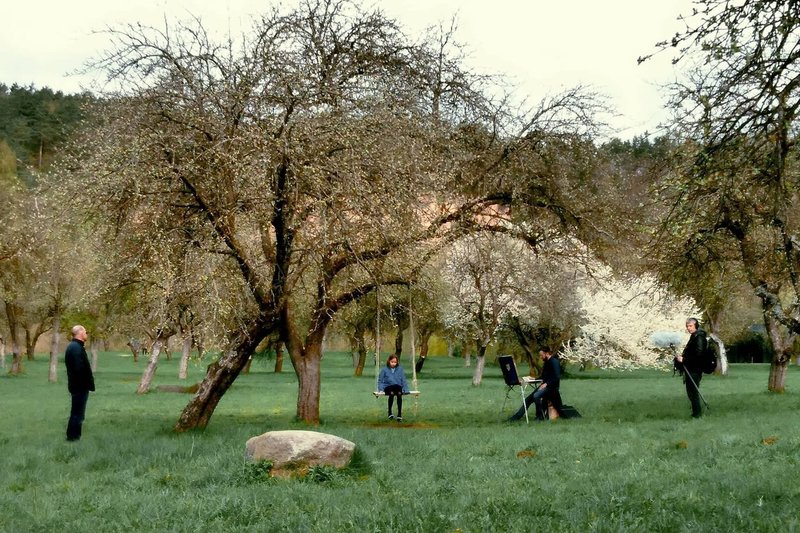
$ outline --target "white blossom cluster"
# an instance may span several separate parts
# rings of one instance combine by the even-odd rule
[[[594,283],[582,285],[579,290],[585,321],[581,328],[581,335],[568,346],[563,346],[561,352],[562,359],[585,366],[589,365],[602,368],[627,369],[646,367],[667,367],[672,364],[673,351],[658,342],[659,337],[673,339],[684,345],[688,336],[685,332],[685,319],[691,316],[698,317],[699,313],[694,302],[686,298],[676,298],[657,284],[654,279],[645,277],[627,280],[615,278],[607,270],[602,277],[595,278]],[[674,348],[678,352],[682,347],[676,344]]]

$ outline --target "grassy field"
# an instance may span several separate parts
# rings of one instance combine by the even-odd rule
[[[134,394],[145,362],[135,365],[128,354],[103,353],[96,376],[97,392],[90,397],[83,438],[78,444],[63,441],[69,401],[62,369],[59,384],[48,384],[46,358],[26,363],[24,376],[0,378],[0,532],[147,531],[465,531],[799,531],[800,486],[797,482],[800,442],[798,371],[791,370],[784,396],[766,393],[767,365],[733,366],[728,377],[705,377],[701,389],[711,406],[704,419],[692,420],[681,381],[667,372],[577,373],[562,383],[564,401],[577,407],[583,419],[526,424],[503,421],[519,405],[510,401],[501,414],[505,390],[497,367],[489,366],[482,387],[470,386],[471,370],[458,360],[430,357],[420,378],[418,402],[406,399],[404,424],[385,420],[385,400],[372,398],[374,375],[353,378],[349,356],[333,352],[324,358],[321,425],[311,429],[295,422],[296,383],[293,371],[272,374],[270,362],[256,362],[250,375],[242,375],[224,398],[206,431],[177,435],[170,431],[189,396],[172,393]],[[243,461],[245,440],[268,430],[314,429],[355,441],[360,452],[360,466],[334,475],[325,470],[305,480],[271,480]],[[155,384],[177,384],[177,361],[162,361]],[[188,383],[201,380],[204,368],[194,365]]]

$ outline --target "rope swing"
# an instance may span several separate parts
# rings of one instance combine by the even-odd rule
[[[381,392],[378,387],[379,383],[380,363],[381,337],[380,320],[381,316],[379,290],[378,286],[376,286],[376,309],[377,313],[376,320],[375,347],[374,357],[375,379],[375,390],[373,394],[377,397],[384,394],[382,390]]]
[[[409,298],[408,302],[409,320],[411,351],[412,386],[417,395],[419,394],[418,390],[418,386],[416,368],[415,337],[415,330],[412,306],[411,292],[409,284]]]
[[[376,333],[374,361],[375,365],[375,389],[372,393],[376,398],[385,396],[384,392],[378,388],[379,377],[380,373],[380,366],[382,363],[380,355],[381,351],[381,313],[379,289],[376,286],[377,315],[376,322]],[[412,388],[408,394],[413,395],[415,399],[414,406],[414,411],[416,414],[417,406],[417,399],[420,393],[418,386],[416,371],[415,340],[415,333],[411,303],[411,296],[409,292],[409,324],[411,339],[411,360],[412,378],[411,382]]]

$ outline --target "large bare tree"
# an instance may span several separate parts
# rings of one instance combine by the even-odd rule
[[[215,323],[226,341],[222,357],[210,365],[205,379],[176,424],[177,431],[206,426],[217,404],[263,338],[276,332],[285,343],[298,379],[297,418],[312,423],[319,421],[320,371],[323,338],[336,312],[382,285],[406,283],[414,277],[414,258],[427,257],[455,235],[492,223],[491,206],[502,204],[546,212],[566,229],[586,229],[582,212],[565,208],[571,192],[557,190],[564,168],[583,165],[570,157],[581,153],[581,137],[590,129],[594,98],[576,89],[547,100],[530,113],[519,113],[486,95],[483,77],[473,75],[444,52],[448,38],[412,43],[390,19],[347,1],[302,2],[296,10],[268,12],[242,40],[227,39],[218,44],[197,21],[186,26],[159,29],[134,26],[111,31],[115,50],[97,63],[121,89],[106,97],[101,124],[82,141],[85,149],[73,162],[74,175],[91,184],[90,200],[102,225],[119,234],[133,235],[154,257],[178,235],[199,253],[223,260],[236,273],[235,309]],[[228,295],[219,294],[218,305],[226,305]],[[553,146],[570,147],[569,151],[553,151]]]
[[[430,102],[424,99],[424,80],[414,75],[419,56],[390,21],[375,13],[359,13],[347,2],[307,3],[289,14],[270,13],[241,45],[215,46],[199,25],[175,33],[135,27],[112,33],[119,40],[117,50],[103,65],[126,84],[129,92],[109,99],[104,126],[92,143],[94,158],[83,159],[80,166],[98,182],[96,199],[116,215],[119,231],[147,235],[140,240],[152,247],[164,244],[169,233],[180,232],[200,250],[228,259],[237,269],[247,293],[235,322],[223,323],[229,342],[220,360],[211,365],[200,390],[181,415],[178,430],[206,424],[217,403],[263,337],[278,329],[286,345],[299,380],[297,416],[312,423],[319,419],[321,341],[333,315],[346,304],[368,293],[381,278],[370,272],[369,263],[409,248],[412,243],[434,239],[457,215],[437,199],[451,174],[430,134]],[[483,203],[474,200],[462,211],[479,210]]]

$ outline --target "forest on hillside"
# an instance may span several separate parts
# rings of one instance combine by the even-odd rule
[[[17,175],[29,185],[34,185],[34,172],[44,170],[54,159],[58,147],[66,141],[79,125],[84,116],[83,106],[91,101],[91,96],[87,94],[67,94],[47,88],[37,88],[32,86],[8,85],[0,80],[0,176]]]

